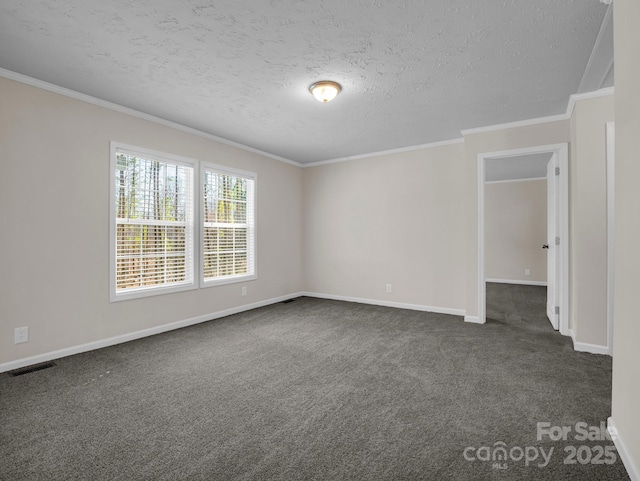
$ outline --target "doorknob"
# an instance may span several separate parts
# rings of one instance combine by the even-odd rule
[[[549,245],[547,244],[545,244],[541,247],[544,249],[549,249]]]

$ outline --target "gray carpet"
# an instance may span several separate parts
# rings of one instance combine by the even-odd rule
[[[487,325],[466,324],[459,317],[309,298],[278,304],[169,333],[58,360],[56,367],[16,377],[0,374],[0,480],[588,480],[629,480],[621,464],[564,464],[567,446],[588,446],[581,451],[583,461],[612,442],[594,441],[537,441],[537,422],[570,427],[581,421],[597,426],[610,415],[611,361],[608,357],[573,352],[570,340],[554,332],[545,318],[544,288],[490,284],[488,288]],[[494,448],[499,441],[512,448],[554,449],[548,466],[539,467],[543,457],[529,464],[509,458],[505,464],[464,459],[465,448]]]

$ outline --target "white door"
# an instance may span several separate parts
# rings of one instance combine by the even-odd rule
[[[558,253],[558,248],[556,241],[559,233],[557,200],[558,184],[558,176],[556,175],[557,161],[557,155],[554,153],[547,165],[547,243],[541,248],[545,248],[547,252],[547,315],[555,331],[559,329],[559,318],[557,306],[559,306],[559,299],[558,290],[559,284]]]

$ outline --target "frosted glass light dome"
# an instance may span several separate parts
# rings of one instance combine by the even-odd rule
[[[319,81],[310,86],[309,90],[318,101],[325,103],[330,101],[334,99],[338,94],[341,90],[341,86],[337,82],[331,81]]]

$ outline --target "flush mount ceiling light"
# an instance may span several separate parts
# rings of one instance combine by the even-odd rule
[[[324,103],[328,102],[334,99],[338,94],[341,90],[341,86],[337,82],[331,81],[319,81],[310,86],[309,89],[310,91],[317,100]]]

